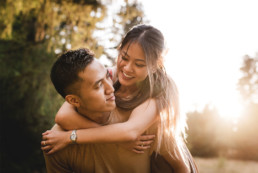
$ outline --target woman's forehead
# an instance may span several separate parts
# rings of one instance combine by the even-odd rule
[[[140,60],[145,60],[145,55],[143,50],[140,44],[136,42],[134,42],[129,44],[128,44],[123,47],[121,51],[121,53],[125,54],[124,55],[129,57],[132,58]]]

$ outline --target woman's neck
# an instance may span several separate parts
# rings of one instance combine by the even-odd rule
[[[123,98],[129,97],[135,94],[138,90],[137,86],[136,85],[132,86],[123,86],[121,85],[117,92],[118,95]]]

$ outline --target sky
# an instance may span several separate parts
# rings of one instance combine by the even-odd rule
[[[145,14],[151,24],[161,30],[165,37],[169,51],[165,60],[166,68],[168,72],[176,82],[179,89],[181,100],[182,110],[186,112],[197,109],[202,110],[205,105],[208,104],[215,106],[222,116],[228,117],[239,116],[241,109],[241,101],[240,96],[237,90],[237,84],[238,80],[241,76],[240,68],[243,62],[243,57],[246,55],[253,57],[258,53],[258,0],[160,0],[141,0]]]
[[[242,106],[241,97],[237,89],[237,83],[241,75],[240,69],[242,65],[244,56],[247,55],[254,57],[258,52],[258,0],[158,0],[138,0],[142,5],[146,18],[150,24],[159,29],[165,37],[168,53],[165,58],[165,64],[167,72],[175,81],[178,87],[180,94],[181,112],[185,113],[196,110],[202,111],[205,105],[209,104],[211,106],[217,108],[222,117],[235,119],[241,114]],[[113,0],[109,16],[106,21],[112,20],[112,15],[121,5],[123,1]],[[103,25],[108,25],[108,22],[104,22]],[[106,60],[101,60],[108,63]]]

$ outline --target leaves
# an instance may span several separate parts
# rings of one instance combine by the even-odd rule
[[[247,55],[244,57],[243,61],[243,65],[240,69],[243,75],[239,80],[238,84],[238,88],[242,96],[246,102],[250,103],[258,103],[258,52],[254,58],[253,58]]]
[[[44,172],[45,167],[44,160],[40,147],[41,133],[53,126],[55,114],[64,100],[56,92],[50,80],[50,70],[57,57],[58,54],[67,50],[82,47],[90,48],[95,54],[97,58],[104,54],[111,57],[104,49],[104,45],[99,42],[101,36],[95,35],[96,31],[104,31],[108,29],[105,25],[97,26],[106,18],[108,8],[95,0],[14,0],[7,0],[5,1],[0,1],[0,94],[1,114],[0,118],[1,126],[1,158],[6,158],[1,161],[1,165],[7,165],[0,169],[4,172]],[[125,22],[121,23],[117,22],[119,33],[123,33]],[[134,12],[134,16],[140,14],[141,9],[127,6],[139,12]],[[128,20],[132,19],[125,16],[132,15],[129,13],[122,17]],[[118,44],[121,40],[117,39],[114,44]]]

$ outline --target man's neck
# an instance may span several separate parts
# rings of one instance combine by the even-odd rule
[[[110,114],[110,112],[90,112],[86,110],[80,109],[81,108],[77,109],[77,112],[84,116],[90,120],[97,123],[101,125],[106,124],[109,118]]]

